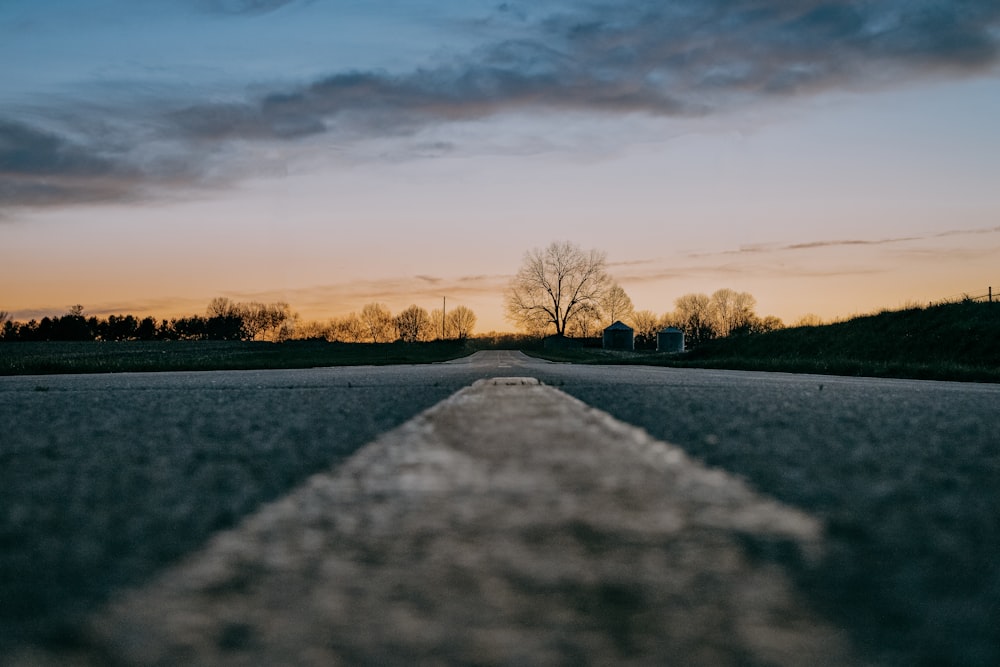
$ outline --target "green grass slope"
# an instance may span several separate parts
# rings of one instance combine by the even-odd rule
[[[1000,303],[963,302],[928,307],[885,312],[825,326],[791,328],[760,335],[735,336],[710,342],[684,355],[684,362],[694,365],[751,369],[759,368],[831,374],[985,381],[1000,381]]]

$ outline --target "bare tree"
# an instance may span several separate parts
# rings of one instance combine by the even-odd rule
[[[323,339],[327,341],[334,341],[333,330],[333,322],[309,321],[301,321],[296,314],[297,320],[294,327],[294,338],[300,340],[310,340]]]
[[[622,287],[615,282],[609,287],[607,291],[600,300],[600,308],[603,322],[608,327],[616,321],[623,321],[629,318],[634,311],[634,306],[630,298]]]
[[[396,327],[393,316],[385,305],[378,303],[371,303],[364,306],[359,318],[365,333],[366,339],[370,339],[374,343],[390,342],[396,338]]]
[[[444,340],[452,337],[446,316],[441,308],[435,308],[429,312],[429,317],[431,321],[432,334],[431,339],[435,339]]]
[[[396,316],[395,321],[399,337],[403,342],[413,342],[430,339],[433,335],[431,319],[426,310],[414,304],[410,306]]]
[[[222,319],[238,319],[244,335],[251,340],[267,339],[269,333],[272,341],[285,340],[292,336],[298,316],[292,313],[290,305],[285,302],[264,303],[253,301],[248,303],[234,302],[226,297],[215,297],[209,303],[205,312],[209,320]]]
[[[333,339],[341,342],[356,343],[362,342],[367,339],[367,329],[357,314],[352,312],[344,318],[331,321],[331,327]]]
[[[715,328],[710,296],[703,294],[688,294],[680,297],[675,301],[675,310],[672,318],[674,325],[683,330],[687,339],[693,345],[715,338],[718,334]]]
[[[713,293],[711,297],[711,306],[717,334],[721,336],[727,336],[739,330],[748,330],[755,317],[754,309],[756,305],[756,299],[747,292],[737,292],[731,289],[723,288]]]
[[[258,336],[262,337],[267,326],[268,322],[268,317],[265,304],[258,302],[250,302],[237,304],[238,315],[242,318],[244,331],[250,340],[256,340]]]
[[[300,318],[299,313],[293,313],[290,305],[286,302],[277,302],[268,305],[269,321],[268,319],[269,328],[272,333],[272,340],[276,342],[289,340],[294,335],[296,324]]]
[[[206,311],[207,318],[220,317],[230,317],[239,315],[239,305],[226,297],[216,297],[211,300],[208,305]]]
[[[576,316],[568,325],[564,333],[572,337],[585,338],[596,336],[601,329],[601,314],[599,309],[593,305],[588,304],[581,307],[578,311]]]
[[[762,318],[755,318],[750,327],[751,333],[766,333],[786,328],[783,322],[779,317],[769,315]]]
[[[659,319],[651,310],[641,310],[632,312],[630,319],[633,326],[637,345],[648,346],[655,343],[657,333],[660,328],[659,323]]]
[[[477,318],[473,311],[465,306],[458,306],[449,312],[446,317],[446,332],[448,336],[464,340],[470,337],[476,323]]]
[[[608,288],[609,279],[606,269],[606,254],[595,250],[587,252],[568,242],[554,242],[544,249],[535,249],[526,253],[520,269],[510,284],[505,295],[507,316],[510,321],[527,330],[543,330],[550,325],[554,326],[557,334],[564,335],[567,327],[586,306],[599,307],[600,300]]]

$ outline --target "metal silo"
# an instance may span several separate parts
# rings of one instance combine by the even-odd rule
[[[684,333],[680,329],[673,327],[667,327],[657,333],[657,352],[679,353],[684,351]]]
[[[603,330],[603,348],[607,350],[625,350],[630,351],[634,350],[634,330],[620,321],[616,321],[610,326]]]

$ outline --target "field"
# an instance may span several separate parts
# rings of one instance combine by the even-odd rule
[[[78,342],[0,343],[0,375],[221,370],[238,370],[363,365],[416,364],[444,361],[467,355],[471,351],[463,342],[455,341],[424,343],[360,344],[328,343],[320,341],[292,341],[281,343],[210,341],[133,341],[129,342]]]

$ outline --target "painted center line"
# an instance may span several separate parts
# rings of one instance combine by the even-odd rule
[[[805,559],[817,558],[822,548],[822,528],[813,518],[756,494],[736,478],[693,462],[683,452],[529,377],[478,381],[358,451],[349,461],[265,507],[147,586],[121,596],[94,617],[88,631],[95,656],[122,664],[545,664],[828,665],[857,664],[840,632],[810,610],[780,567],[747,554],[748,539],[794,545]]]

